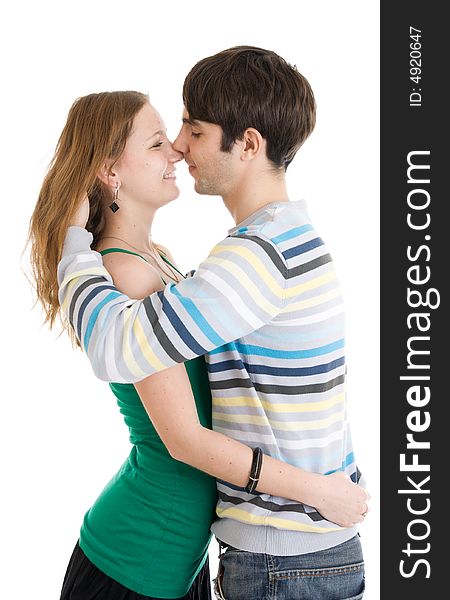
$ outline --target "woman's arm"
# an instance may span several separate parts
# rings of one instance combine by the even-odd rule
[[[153,375],[135,384],[142,402],[156,430],[173,458],[188,464],[217,478],[240,487],[246,486],[252,461],[252,449],[245,445],[217,432],[205,428],[199,422],[191,387],[184,365],[179,365]],[[265,455],[257,491],[294,500],[315,507],[326,519],[344,527],[349,527],[363,520],[362,514],[368,510],[366,503],[368,495],[364,489],[351,481],[349,477],[340,472],[325,476],[303,470]]]
[[[135,384],[143,404],[155,428],[172,457],[231,484],[243,487],[247,484],[252,460],[252,448],[226,436],[203,427],[199,422],[195,402],[186,370],[183,363],[155,374]],[[265,455],[257,491],[294,500],[315,507],[324,518],[346,528],[363,520],[362,514],[368,510],[365,502],[368,498],[366,491],[354,483],[342,472],[326,476],[308,472]],[[160,288],[161,283],[159,277],[153,268],[136,257],[118,253],[105,255],[105,263],[118,289],[134,298],[140,298]]]

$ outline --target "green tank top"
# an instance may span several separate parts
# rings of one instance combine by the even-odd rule
[[[80,546],[88,558],[102,571],[126,587],[140,594],[160,598],[177,598],[186,594],[206,559],[211,536],[210,527],[215,515],[216,497],[215,479],[204,473],[172,458],[154,428],[133,385],[112,383],[110,387],[116,397],[119,408],[129,429],[132,448],[127,459],[105,488],[85,516],[80,534]],[[200,357],[185,363],[195,399],[200,423],[211,429],[211,396],[204,358]],[[119,251],[123,249],[109,249],[102,252]]]

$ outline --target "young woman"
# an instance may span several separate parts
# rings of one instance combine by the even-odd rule
[[[211,475],[241,487],[247,484],[253,456],[252,449],[211,430],[211,398],[203,357],[156,374],[136,384],[110,384],[130,432],[133,447],[123,466],[107,485],[86,515],[63,584],[61,599],[81,599],[136,600],[140,598],[209,599],[210,591],[207,552],[216,499],[215,481]],[[31,256],[38,298],[44,306],[47,320],[52,327],[60,313],[56,272],[67,227],[80,219],[87,189],[89,200],[89,219],[86,227],[93,235],[93,247],[100,252],[117,288],[132,298],[143,298],[167,284],[179,281],[182,277],[168,251],[151,240],[151,226],[156,210],[179,196],[175,174],[177,162],[183,157],[169,143],[163,121],[146,96],[137,92],[105,92],[80,98],[72,106],[49,171],[44,181],[30,225]],[[366,493],[341,473],[324,476],[306,472],[265,456],[257,489],[262,492],[286,497],[314,506],[328,519],[346,527],[361,521]],[[138,374],[139,365],[130,353],[127,361]],[[104,295],[118,294],[105,284]],[[120,378],[118,373],[110,372],[111,380]]]

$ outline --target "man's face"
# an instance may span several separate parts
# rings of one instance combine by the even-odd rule
[[[198,194],[227,196],[232,191],[237,174],[236,170],[238,166],[236,159],[239,150],[235,145],[229,153],[221,151],[222,130],[220,126],[203,121],[191,120],[187,111],[183,109],[183,123],[179,133],[173,144],[175,150],[183,153],[185,160],[189,167],[189,171],[195,181],[194,188]]]

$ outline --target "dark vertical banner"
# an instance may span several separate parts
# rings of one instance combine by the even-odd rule
[[[447,409],[450,405],[450,394],[444,382],[444,372],[450,370],[448,299],[450,223],[446,208],[450,197],[444,185],[445,174],[450,172],[449,153],[444,145],[449,136],[449,110],[443,106],[448,87],[448,26],[441,3],[410,1],[391,2],[381,0],[381,360],[381,599],[405,598],[409,600],[449,596],[443,557],[447,554],[449,533],[449,477],[447,473],[450,437]]]

